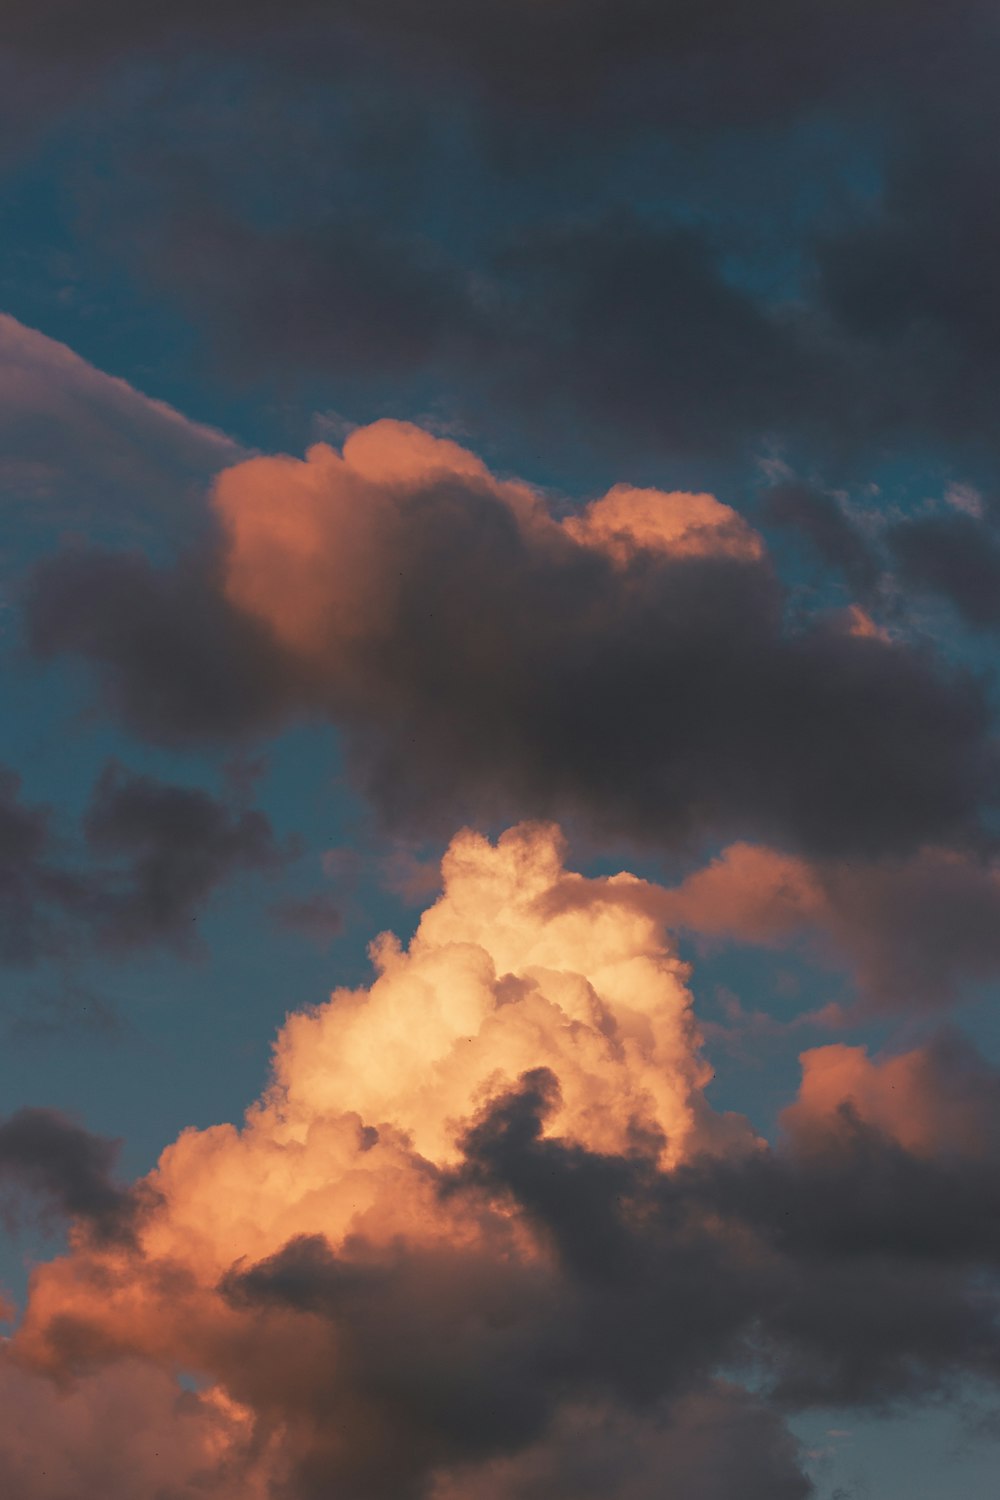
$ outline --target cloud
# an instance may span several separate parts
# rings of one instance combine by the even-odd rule
[[[762,514],[766,522],[796,531],[824,564],[839,571],[855,593],[862,598],[868,598],[877,582],[880,570],[877,557],[869,543],[850,519],[834,495],[798,483],[785,483],[774,486],[763,495]]]
[[[645,889],[642,897],[674,928],[717,938],[781,947],[806,938],[823,958],[851,967],[867,1004],[880,1010],[928,1008],[954,1003],[972,985],[996,978],[1000,971],[1000,943],[997,938],[1000,909],[1000,873],[993,859],[944,848],[925,847],[907,859],[807,861],[771,848],[740,843],[727,847],[709,865],[693,872],[674,890]]]
[[[883,1405],[935,1395],[961,1374],[1000,1379],[1000,1339],[992,1277],[1000,1258],[997,1158],[1000,1088],[996,1070],[955,1037],[882,1059],[839,1045],[804,1054],[802,1092],[784,1115],[782,1139],[768,1147],[738,1118],[715,1115],[703,1095],[709,1077],[690,1012],[686,975],[655,919],[631,900],[639,883],[627,874],[586,883],[563,869],[557,830],[523,825],[492,844],[470,831],[457,836],[444,861],[445,888],[406,949],[383,934],[373,983],[288,1018],[276,1044],[273,1080],[242,1125],[184,1131],[145,1180],[131,1247],[77,1235],[69,1254],[38,1267],[9,1356],[26,1372],[23,1399],[45,1404],[43,1377],[57,1379],[90,1411],[123,1370],[145,1370],[138,1392],[183,1369],[200,1393],[173,1413],[188,1434],[222,1425],[202,1485],[215,1500],[240,1473],[246,1493],[314,1500],[335,1490],[369,1500],[388,1495],[447,1500],[616,1493],[639,1500],[660,1492],[664,1463],[699,1500],[730,1495],[737,1473],[746,1494],[804,1500],[812,1490],[780,1417],[786,1406]],[[22,1452],[32,1425],[0,1439],[0,1466]],[[97,1416],[92,1441],[103,1450],[113,1417]],[[732,1381],[753,1370],[754,1396]]]
[[[967,625],[978,629],[993,630],[1000,626],[1000,542],[993,527],[974,515],[960,512],[920,517],[900,523],[889,533],[889,542],[902,577],[910,587],[918,591],[938,594],[948,601]]]
[[[802,1470],[795,1446],[778,1418],[739,1387],[718,1382],[685,1397],[667,1409],[641,1414],[585,1404],[561,1413],[551,1434],[524,1453],[434,1486],[433,1500],[562,1500],[593,1500],[613,1493],[622,1500],[652,1500],[662,1494],[665,1474],[679,1492],[696,1500],[728,1500],[736,1491],[747,1500],[805,1500],[814,1490]]]
[[[341,454],[320,443],[302,461],[287,457],[253,459],[223,472],[213,492],[221,539],[208,560],[159,572],[138,557],[100,553],[64,554],[42,565],[27,593],[28,635],[40,655],[74,652],[98,664],[106,697],[141,734],[172,743],[260,733],[294,715],[327,715],[343,728],[356,781],[390,823],[439,833],[461,819],[499,820],[511,812],[581,820],[592,829],[665,847],[720,837],[753,837],[823,855],[903,853],[928,842],[964,842],[977,835],[978,807],[996,795],[996,750],[983,683],[929,654],[843,620],[819,618],[794,631],[783,620],[786,597],[756,534],[737,513],[711,497],[619,486],[564,520],[522,480],[494,478],[471,452],[409,424],[383,421],[351,433]]]
[[[566,225],[498,228],[474,258],[463,258],[422,229],[405,234],[370,210],[340,210],[337,219],[273,228],[222,211],[215,199],[189,204],[166,195],[155,209],[162,217],[157,233],[138,245],[144,272],[206,331],[225,371],[273,380],[348,379],[355,392],[379,392],[390,401],[405,381],[440,391],[445,409],[475,430],[492,431],[498,418],[530,444],[585,444],[605,462],[641,452],[693,455],[712,461],[743,453],[763,435],[824,431],[856,376],[832,349],[819,346],[808,320],[792,305],[770,306],[721,270],[717,246],[693,228],[650,223],[624,208]]]
[[[153,71],[135,115],[111,117],[116,140],[143,129],[151,107],[163,112],[137,151],[138,201],[127,206],[129,167],[117,158],[107,240],[179,303],[237,383],[249,373],[283,384],[320,377],[361,414],[392,400],[411,412],[435,403],[489,434],[499,412],[532,446],[561,439],[563,455],[697,454],[707,461],[748,455],[773,438],[819,451],[832,466],[933,440],[990,446],[996,372],[991,260],[995,172],[981,142],[989,139],[997,39],[978,0],[942,11],[929,0],[801,7],[777,0],[755,7],[753,28],[730,0],[699,8],[585,0],[559,5],[441,6],[273,4],[201,7],[179,0],[146,16],[109,2],[78,26],[57,0],[34,10],[19,3],[0,25],[16,73],[116,61]],[[274,99],[309,92],[314,136],[305,147],[290,104],[279,129],[252,103],[264,87]],[[762,190],[748,191],[746,161],[732,148],[733,124],[745,127]],[[829,130],[838,158],[818,211],[812,186],[831,161],[814,139]],[[227,62],[206,72],[245,97],[223,101],[196,76],[207,55]],[[301,165],[312,154],[337,163],[318,176]],[[691,194],[705,150],[711,186]],[[775,206],[774,180],[796,182]],[[650,173],[662,184],[651,213]],[[263,222],[257,204],[281,205]]]
[[[125,864],[119,876],[105,876],[91,908],[100,944],[120,951],[161,941],[190,947],[190,927],[208,898],[227,881],[243,871],[277,871],[287,860],[289,852],[278,847],[269,820],[261,811],[231,808],[200,789],[167,785],[151,777],[132,774],[116,763],[108,764],[97,781],[83,825],[89,849],[100,859],[117,858]]]
[[[299,899],[288,899],[274,904],[271,908],[272,916],[280,928],[307,936],[325,949],[340,933],[343,927],[343,916],[335,899],[326,891],[318,891]]]
[[[174,786],[108,762],[95,784],[82,826],[88,861],[67,859],[53,838],[50,809],[21,801],[19,779],[10,771],[0,771],[0,955],[6,962],[26,964],[91,947],[118,954],[162,943],[187,952],[196,947],[191,929],[205,903],[225,883],[245,871],[275,872],[287,862],[294,848],[279,846],[266,815],[219,800],[200,789]]]
[[[227,608],[209,562],[183,560],[173,572],[160,572],[143,554],[80,549],[52,556],[38,568],[27,611],[32,650],[44,660],[70,648],[104,667],[106,703],[140,733],[160,742],[175,743],[196,736],[221,742],[252,730],[278,727],[299,692],[294,673],[261,626]]]
[[[37,1193],[44,1207],[70,1217],[79,1225],[86,1225],[100,1241],[131,1242],[139,1199],[113,1181],[112,1173],[119,1145],[94,1135],[55,1111],[24,1107],[0,1122],[0,1184],[6,1191]]]
[[[31,962],[49,941],[54,941],[50,919],[51,909],[74,905],[80,894],[80,883],[72,873],[60,869],[51,862],[50,809],[44,806],[28,806],[21,797],[21,778],[9,768],[0,768],[0,957],[7,962],[18,963]]]
[[[94,1374],[84,1382],[59,1387],[17,1365],[6,1346],[0,1352],[0,1396],[6,1416],[4,1436],[0,1444],[0,1480],[5,1492],[25,1500],[64,1500],[69,1495],[98,1494],[106,1500],[133,1500],[139,1495],[170,1497],[202,1493],[214,1500],[270,1500],[262,1483],[254,1475],[248,1462],[248,1416],[215,1392],[181,1392],[170,1375],[139,1361],[128,1361]]]
[[[0,318],[0,493],[28,518],[36,514],[84,529],[94,515],[128,524],[138,504],[171,507],[203,488],[211,474],[240,457],[240,446],[222,433],[187,418],[165,403],[145,396],[126,381],[101,372],[64,345],[4,313]]]
[[[943,32],[939,14],[927,0],[882,0],[870,5],[802,11],[782,0],[757,8],[752,30],[733,0],[720,0],[706,8],[657,8],[638,0],[614,8],[605,0],[576,0],[572,4],[540,8],[525,0],[470,11],[451,0],[425,8],[418,17],[396,0],[362,4],[346,0],[332,6],[301,0],[290,7],[266,0],[218,5],[208,15],[189,0],[178,0],[154,12],[139,12],[110,0],[91,7],[84,22],[60,0],[47,0],[34,10],[20,0],[6,9],[0,29],[0,44],[38,60],[76,54],[81,62],[114,57],[158,42],[273,48],[283,30],[295,56],[296,38],[330,64],[330,43],[360,32],[380,42],[392,58],[420,69],[443,61],[484,82],[503,99],[538,105],[553,102],[580,112],[607,100],[619,103],[622,69],[639,94],[632,108],[682,122],[772,120],[841,91],[864,95],[874,74],[886,86],[917,72],[925,58],[971,42],[988,45],[989,29],[978,25],[979,7],[974,3],[958,4]],[[648,74],[651,59],[659,65],[666,87],[658,91]],[[902,24],[910,44],[901,57],[895,44]]]

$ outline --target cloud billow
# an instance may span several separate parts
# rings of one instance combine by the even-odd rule
[[[936,1397],[961,1376],[1000,1376],[996,1176],[1000,1089],[995,1069],[954,1036],[884,1059],[838,1044],[804,1053],[802,1086],[771,1146],[740,1117],[715,1113],[704,1096],[709,1077],[681,964],[655,917],[634,904],[642,883],[625,874],[588,881],[564,871],[558,830],[535,825],[510,830],[494,845],[467,830],[444,858],[444,890],[406,949],[385,933],[375,946],[376,976],[368,989],[337,990],[327,1005],[290,1015],[277,1040],[273,1080],[242,1125],[185,1131],[134,1191],[141,1206],[130,1242],[85,1232],[87,1216],[103,1210],[109,1149],[64,1152],[65,1126],[11,1159],[48,1162],[40,1182],[80,1224],[68,1255],[37,1269],[24,1319],[0,1367],[5,1384],[17,1359],[28,1432],[52,1430],[52,1379],[69,1380],[76,1401],[97,1412],[120,1371],[135,1371],[136,1401],[153,1431],[171,1431],[169,1481],[182,1488],[196,1468],[206,1495],[316,1500],[334,1490],[362,1499],[579,1495],[583,1455],[613,1494],[643,1500],[656,1494],[667,1462],[697,1500],[724,1500],[739,1475],[742,1495],[799,1500],[815,1493],[781,1415],[831,1405],[871,1408]],[[197,1377],[198,1397],[167,1410],[165,1379],[178,1367]],[[0,1474],[18,1473],[20,1431],[0,1438]],[[108,1417],[93,1425],[84,1462],[96,1465]],[[55,1496],[42,1474],[22,1492],[32,1500]],[[127,1475],[143,1475],[153,1456],[129,1453]],[[733,1381],[752,1372],[754,1394]]]
[[[66,553],[41,565],[27,594],[27,628],[39,655],[71,651],[95,662],[105,695],[132,728],[158,741],[203,743],[262,732],[294,716],[328,716],[343,729],[356,781],[390,822],[442,831],[464,818],[499,820],[512,813],[575,818],[594,830],[669,848],[734,836],[764,839],[807,854],[872,856],[981,840],[980,809],[996,797],[997,752],[984,684],[973,675],[851,617],[820,616],[797,630],[785,623],[787,597],[758,536],[738,514],[712,497],[617,486],[577,515],[557,519],[542,496],[520,481],[495,479],[473,453],[406,424],[382,422],[351,434],[341,454],[321,444],[303,461],[261,457],[223,472],[213,492],[220,535],[215,554],[166,572],[128,554]]]

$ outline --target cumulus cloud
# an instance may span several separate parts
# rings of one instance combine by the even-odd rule
[[[343,727],[356,780],[390,822],[441,832],[462,818],[499,820],[509,813],[580,818],[592,829],[663,845],[748,835],[819,854],[875,854],[976,837],[980,805],[996,795],[996,750],[984,687],[975,677],[847,618],[819,618],[796,631],[784,621],[786,598],[758,536],[740,515],[711,496],[617,486],[576,514],[560,518],[542,495],[520,480],[494,478],[474,453],[408,424],[384,420],[351,433],[341,453],[320,443],[305,458],[255,458],[221,473],[213,494],[221,537],[211,558],[162,572],[136,557],[89,552],[59,555],[36,572],[26,603],[30,638],[39,653],[77,652],[98,664],[107,698],[138,731],[172,743],[259,732],[294,714],[327,714]]]
[[[959,1373],[1000,1377],[1000,1332],[989,1278],[999,1261],[996,1168],[1000,1097],[996,1071],[956,1038],[886,1059],[836,1045],[805,1054],[802,1093],[784,1115],[782,1140],[769,1148],[739,1119],[714,1114],[682,966],[625,874],[586,883],[563,869],[558,830],[527,824],[491,843],[470,831],[456,837],[443,863],[444,888],[406,950],[386,934],[374,945],[374,983],[289,1017],[277,1041],[272,1081],[242,1125],[185,1131],[144,1181],[130,1243],[76,1233],[69,1254],[36,1268],[25,1315],[4,1359],[31,1418],[0,1441],[0,1464],[16,1473],[56,1410],[92,1412],[90,1442],[101,1452],[121,1410],[116,1381],[137,1370],[127,1410],[151,1404],[141,1430],[178,1430],[174,1474],[201,1453],[200,1484],[211,1497],[237,1493],[309,1500],[328,1494],[490,1499],[613,1492],[637,1500],[660,1493],[665,1464],[697,1500],[723,1500],[738,1479],[747,1496],[804,1500],[812,1491],[780,1416],[783,1405],[890,1402],[934,1393]],[[165,1382],[180,1368],[199,1391],[168,1406]],[[90,1211],[65,1188],[60,1168],[55,1187],[71,1216]],[[731,1381],[752,1368],[757,1396]],[[146,1449],[125,1460],[143,1475]]]

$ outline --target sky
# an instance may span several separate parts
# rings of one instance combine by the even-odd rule
[[[506,0],[241,0],[6,0],[0,11],[0,1244],[0,1492],[26,1500],[948,1500],[982,1500],[1000,1481],[1000,492],[1000,23],[986,0]]]

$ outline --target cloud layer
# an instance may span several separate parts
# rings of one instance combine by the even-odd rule
[[[85,535],[95,523],[137,524],[137,502],[140,498],[146,521],[154,508],[188,508],[214,472],[240,456],[240,446],[222,433],[187,418],[167,404],[145,396],[126,381],[103,373],[59,342],[5,314],[0,315],[0,496],[23,518],[74,526]]]

